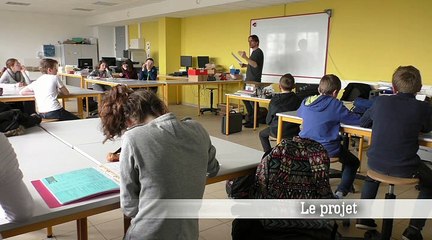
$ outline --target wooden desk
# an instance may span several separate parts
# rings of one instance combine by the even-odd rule
[[[114,86],[121,84],[128,86],[130,88],[142,88],[157,87],[162,88],[161,93],[162,91],[164,101],[167,102],[167,95],[165,95],[165,82],[163,81],[146,81],[142,80],[126,79],[122,78],[100,79],[92,79],[86,78],[84,79],[86,87],[86,89],[89,83],[99,84],[113,87]]]
[[[103,92],[86,89],[83,89],[79,87],[72,86],[66,85],[68,89],[70,94],[66,96],[59,95],[58,98],[62,99],[63,107],[65,107],[65,100],[69,98],[77,98],[77,109],[79,117],[83,118],[83,107],[82,98],[86,98],[87,103],[86,107],[86,111],[89,112],[88,97],[93,97],[97,98],[100,103],[101,99]],[[4,88],[4,92],[2,96],[0,96],[0,101],[5,102],[10,102],[31,101],[35,101],[34,95],[20,95],[19,92],[22,88],[12,87]]]
[[[341,125],[341,132],[358,136],[360,137],[359,149],[362,149],[363,145],[363,138],[367,136],[370,140],[372,135],[372,130],[368,128],[362,128],[364,127],[342,124]],[[278,119],[277,143],[280,143],[282,136],[282,122],[289,122],[293,123],[302,124],[302,119],[297,116],[297,111],[290,111],[292,112],[277,113]],[[426,133],[428,134],[423,134],[419,136],[419,145],[427,147],[432,147],[432,133]],[[358,154],[359,159],[362,159],[362,151],[359,151],[359,156]]]
[[[87,239],[87,217],[93,215],[119,208],[119,194],[114,194],[108,195],[81,202],[50,209],[36,190],[32,185],[30,181],[40,179],[55,174],[88,167],[97,167],[97,164],[91,161],[57,139],[39,127],[33,127],[26,130],[26,134],[9,138],[10,141],[16,153],[22,171],[24,175],[24,181],[28,188],[35,202],[35,208],[34,215],[29,221],[21,223],[9,223],[4,218],[0,218],[0,234],[5,238],[25,233],[76,220],[78,239]]]
[[[85,83],[84,79],[87,77],[87,74],[83,75],[79,74],[75,74],[61,73],[56,74],[62,77],[66,77],[77,78],[80,80],[80,87],[84,89]],[[67,81],[64,81],[65,85]]]
[[[230,112],[229,107],[230,99],[235,99],[239,100],[239,107],[240,105],[240,100],[254,101],[254,125],[253,129],[255,130],[256,128],[257,114],[258,110],[257,107],[257,103],[270,103],[271,99],[259,98],[257,97],[243,96],[236,94],[226,94],[226,118],[225,122],[226,130],[226,135],[229,135],[229,114],[230,116],[229,110]]]
[[[221,103],[222,97],[223,87],[224,85],[233,84],[238,84],[239,88],[241,88],[244,81],[240,80],[227,80],[207,81],[203,81],[193,82],[185,80],[174,80],[172,81],[167,81],[165,82],[166,86],[165,90],[166,92],[165,96],[168,96],[168,86],[174,86],[178,87],[179,86],[196,85],[198,89],[197,105],[198,105],[197,115],[200,116],[200,92],[201,86],[210,85],[217,85],[218,89],[218,102]],[[178,104],[178,100],[177,98],[177,102]]]

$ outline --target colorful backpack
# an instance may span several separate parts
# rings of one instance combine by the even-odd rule
[[[329,167],[330,161],[326,151],[321,144],[313,140],[301,138],[297,136],[290,139],[285,139],[273,148],[270,153],[263,158],[257,168],[253,193],[254,199],[329,199],[334,198],[329,182]],[[316,220],[310,219],[266,219],[261,221],[264,228],[270,230],[289,230],[290,228],[311,229],[321,229],[325,228],[332,229],[334,222],[329,220],[323,219]]]

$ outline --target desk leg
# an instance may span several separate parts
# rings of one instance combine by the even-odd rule
[[[124,236],[125,236],[127,232],[129,227],[130,227],[131,218],[128,217],[124,215],[124,220],[123,218],[124,222],[123,220],[124,224]]]
[[[198,107],[198,116],[200,116],[200,92],[201,88],[199,84],[197,85],[198,91],[198,97],[197,101]]]
[[[81,76],[80,81],[80,88],[84,88],[84,84],[85,86],[84,82],[84,78],[85,77]]]
[[[77,97],[77,106],[78,116],[82,118],[84,118],[83,110],[83,106],[82,99],[81,97]],[[87,108],[87,114],[88,112],[88,106],[89,108],[88,102],[88,98],[86,98]]]
[[[176,89],[176,104],[179,105],[179,87],[177,84]]]
[[[227,96],[226,99],[226,114],[225,119],[226,135],[229,135],[229,111],[230,113],[229,106],[230,106],[229,103],[229,96]]]
[[[277,137],[277,144],[279,144],[281,142],[282,138],[282,130],[283,122],[282,117],[279,116],[278,118],[278,122]]]
[[[47,239],[49,239],[53,237],[53,230],[52,226],[48,226],[50,227],[47,227]]]
[[[169,103],[168,90],[169,89],[168,85],[165,85],[163,89],[164,90],[164,94],[166,99],[165,103],[168,108]]]
[[[77,219],[77,239],[80,240],[87,240],[88,238],[87,220],[87,218],[80,218],[82,219]]]
[[[257,103],[258,102],[254,101],[254,124],[253,129],[256,130],[257,116],[257,110],[258,112],[257,107]]]
[[[101,104],[102,102],[102,94],[98,94],[97,96],[98,104]]]
[[[358,172],[360,172],[362,160],[363,150],[363,144],[364,138],[362,135],[359,139],[359,143],[358,158],[360,162],[360,165],[358,169]]]

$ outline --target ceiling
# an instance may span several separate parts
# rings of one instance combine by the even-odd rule
[[[89,25],[117,25],[129,22],[150,20],[159,17],[187,17],[197,15],[203,15],[231,11],[262,7],[293,2],[303,1],[305,0],[0,0],[0,11],[10,11],[39,13],[57,15],[82,16],[89,19]],[[99,19],[110,19],[104,22]]]

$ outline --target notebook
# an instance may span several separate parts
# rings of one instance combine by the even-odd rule
[[[50,176],[39,180],[32,181],[33,185],[45,201],[50,208],[57,207],[76,202],[82,201],[105,194],[119,192],[119,185],[113,180],[94,168],[86,168]]]

